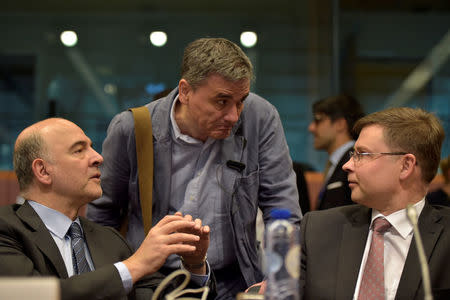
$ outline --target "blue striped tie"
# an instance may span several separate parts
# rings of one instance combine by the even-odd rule
[[[68,234],[71,238],[72,254],[74,270],[74,274],[80,274],[91,271],[86,259],[84,248],[84,238],[79,223],[73,222],[68,230]]]

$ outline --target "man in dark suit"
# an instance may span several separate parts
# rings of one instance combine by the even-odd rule
[[[352,148],[357,137],[352,131],[353,126],[356,121],[364,115],[362,107],[356,99],[347,95],[342,94],[337,96],[322,99],[314,103],[312,108],[313,112],[313,120],[307,129],[314,135],[314,149],[326,151],[329,155],[327,164],[324,171],[324,183],[317,200],[316,208],[320,210],[345,205],[354,204],[351,200],[351,192],[348,186],[347,175],[341,168],[349,158],[349,152]]]
[[[111,228],[101,226],[78,216],[79,208],[102,195],[99,166],[104,160],[91,146],[91,141],[77,125],[64,119],[52,118],[37,123],[25,129],[17,138],[14,153],[14,166],[22,195],[26,200],[23,205],[13,205],[0,208],[0,276],[55,276],[60,278],[61,295],[62,299],[142,299],[150,299],[152,292],[164,277],[159,271],[168,256],[175,253],[180,254],[186,263],[185,266],[202,286],[209,281],[206,259],[205,255],[209,244],[209,226],[202,226],[200,219],[193,221],[191,217],[178,214],[167,216],[154,226],[135,254],[118,232]]]
[[[393,108],[371,114],[359,120],[355,126],[356,132],[360,132],[350,159],[343,167],[348,174],[352,200],[359,204],[307,213],[301,223],[302,250],[301,269],[301,293],[304,299],[423,299],[424,295],[420,265],[412,226],[406,215],[407,205],[419,215],[418,223],[430,272],[431,286],[435,299],[450,299],[450,269],[448,265],[448,256],[450,252],[450,208],[430,205],[424,200],[428,188],[437,171],[442,143],[444,139],[444,131],[439,121],[435,116],[420,109],[404,108]],[[366,295],[368,291],[377,297],[371,298]]]

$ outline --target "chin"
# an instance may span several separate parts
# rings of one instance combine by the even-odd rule
[[[99,189],[95,190],[89,192],[89,198],[93,200],[90,201],[92,201],[101,197],[102,195],[102,191],[100,187]]]
[[[210,138],[219,140],[224,139],[230,136],[230,132],[227,133],[225,134],[226,133],[222,134],[213,134],[209,135]]]

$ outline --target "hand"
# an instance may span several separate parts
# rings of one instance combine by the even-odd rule
[[[169,215],[160,220],[150,231],[140,246],[134,254],[124,262],[130,272],[134,283],[142,277],[155,272],[164,264],[168,256],[172,254],[177,254],[189,252],[192,253],[196,251],[194,244],[200,240],[200,236],[188,232],[192,230],[198,225],[193,221],[178,215]]]
[[[204,265],[203,267],[194,269],[189,269],[186,265],[199,264],[204,262],[209,245],[210,239],[210,227],[206,225],[202,226],[202,219],[195,219],[195,226],[192,228],[184,228],[179,231],[186,233],[194,234],[199,236],[201,238],[197,241],[193,242],[185,242],[187,244],[195,246],[195,250],[190,252],[178,253],[183,259],[186,264],[185,266],[188,270],[194,273],[199,273],[204,274],[206,271],[206,266]],[[192,216],[186,214],[183,218],[187,221],[192,221]],[[182,216],[181,212],[178,212],[174,215]]]

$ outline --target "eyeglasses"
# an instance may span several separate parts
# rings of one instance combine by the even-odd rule
[[[353,158],[354,162],[360,162],[363,157],[368,157],[376,155],[405,155],[409,153],[404,152],[381,152],[377,153],[361,152],[363,153],[356,151],[350,151],[349,153],[351,158]]]

